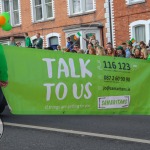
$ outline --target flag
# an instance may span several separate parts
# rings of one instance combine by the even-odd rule
[[[133,37],[131,40],[132,43],[135,43],[135,39]]]
[[[81,34],[82,33],[78,32],[74,35],[74,40],[78,40],[80,38]]]
[[[132,46],[134,46],[134,48],[137,44],[135,39],[133,37],[130,41],[132,42]]]

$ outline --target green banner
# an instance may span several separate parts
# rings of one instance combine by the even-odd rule
[[[68,114],[79,115],[84,114],[88,115],[103,114],[139,114],[150,115],[150,91],[149,86],[150,68],[150,62],[145,60],[130,59],[110,57],[104,56],[104,57],[82,54],[66,53],[55,51],[42,50],[34,49],[13,47],[5,46],[4,49],[8,66],[9,86],[3,89],[5,95],[13,114]]]

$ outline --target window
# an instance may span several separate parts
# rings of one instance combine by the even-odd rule
[[[12,0],[14,1],[8,0],[3,0],[2,3],[3,1],[2,7],[2,11],[5,12],[9,12],[10,14],[10,22],[12,25],[13,26],[20,25],[20,21],[19,10],[20,12],[19,6],[19,2],[21,1],[17,0]]]
[[[139,25],[141,26],[136,26],[135,29],[135,38],[137,42],[144,41],[146,41],[145,26],[146,25]]]
[[[33,0],[33,17],[35,22],[40,21],[51,19],[53,19],[54,15],[53,10],[53,0]]]
[[[69,11],[69,13],[70,15],[81,14],[90,12],[95,11],[95,0],[69,0],[69,5],[70,3],[69,8],[70,13]]]
[[[135,38],[136,42],[144,41],[147,45],[148,44],[150,39],[150,20],[137,20],[139,21],[132,22],[130,25],[130,38]]]
[[[52,47],[53,49],[57,49],[58,44],[59,46],[58,41],[58,37],[56,36],[52,36],[54,37],[50,37],[49,40],[49,47]]]
[[[59,33],[57,33],[51,32],[53,33],[48,33],[50,34],[46,35],[46,47],[52,47],[53,49],[57,49],[57,46],[60,45],[61,45],[61,38]]]
[[[134,4],[141,3],[145,2],[145,0],[127,0],[127,4],[131,5]]]

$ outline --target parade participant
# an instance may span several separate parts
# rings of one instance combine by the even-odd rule
[[[1,44],[0,47],[0,113],[3,112],[4,108],[5,108],[6,102],[2,91],[1,87],[6,87],[8,83],[8,78],[7,69],[7,65],[5,57],[3,50],[3,48]]]

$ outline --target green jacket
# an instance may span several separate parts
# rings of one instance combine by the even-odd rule
[[[0,45],[0,81],[7,81],[8,79],[7,68],[7,64],[3,49],[2,45]]]
[[[29,37],[26,37],[25,40],[25,47],[32,47],[32,45],[31,41]]]

